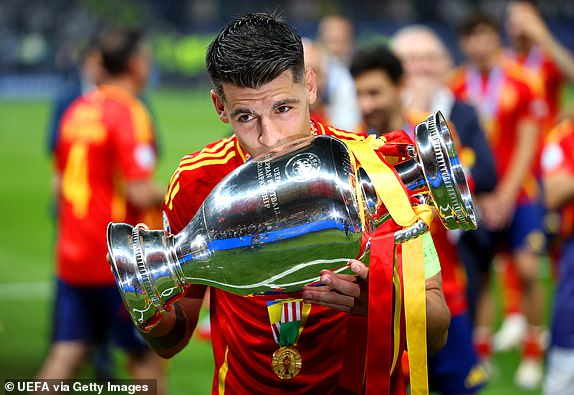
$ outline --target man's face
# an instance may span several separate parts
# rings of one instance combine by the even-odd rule
[[[360,109],[362,114],[363,120],[369,129],[375,130],[381,132],[389,130],[389,125],[392,115],[400,110],[400,86],[393,83],[393,82],[383,70],[370,70],[359,75],[354,79]]]
[[[470,35],[461,38],[460,42],[462,50],[471,62],[476,64],[479,68],[488,66],[491,62],[492,58],[496,56],[501,47],[500,37],[496,30],[487,25],[478,25]]]
[[[400,37],[395,43],[394,47],[396,53],[401,60],[407,77],[426,78],[443,81],[450,68],[450,57],[443,45],[436,38],[429,34],[424,32],[413,32]]]
[[[146,87],[152,68],[152,52],[150,44],[146,42],[141,44],[141,46],[137,53],[134,57],[132,61],[132,72],[137,85],[137,90],[140,91]]]
[[[301,135],[310,135],[309,105],[316,101],[316,88],[314,74],[310,71],[305,72],[305,80],[297,83],[293,81],[292,71],[286,71],[267,84],[255,89],[238,87],[231,84],[223,84],[224,98],[220,98],[216,93],[212,91],[212,100],[219,116],[222,121],[230,124],[242,147],[253,157],[266,153],[273,147]]]

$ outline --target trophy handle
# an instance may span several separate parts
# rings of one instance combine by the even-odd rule
[[[460,161],[454,141],[445,119],[441,112],[437,111],[429,116],[425,122],[419,123],[415,129],[415,138],[418,158],[428,190],[437,209],[440,220],[447,229],[454,229],[473,230],[477,228],[477,222],[472,199],[464,171]]]
[[[107,238],[110,263],[118,288],[127,310],[136,326],[143,332],[147,332],[159,322],[162,314],[166,312],[175,301],[182,297],[185,288],[178,279],[179,277],[175,272],[168,239],[162,230],[147,230],[147,226],[139,224],[134,227],[124,223],[109,223],[107,230]]]
[[[406,188],[416,192],[422,204],[432,204],[436,209],[442,224],[448,229],[455,229],[472,230],[477,228],[477,221],[475,216],[474,207],[466,178],[457,151],[452,135],[441,112],[437,111],[429,116],[426,121],[419,123],[415,129],[415,147],[412,147],[412,156],[408,159],[393,165]],[[389,212],[379,217],[376,213],[382,203],[376,193],[376,189],[364,169],[360,168],[357,174],[360,183],[366,215],[369,219],[367,229],[372,231],[372,226],[376,227],[390,218]],[[417,221],[414,225],[396,232],[395,242],[400,243],[419,236],[425,232],[427,228],[422,221]]]

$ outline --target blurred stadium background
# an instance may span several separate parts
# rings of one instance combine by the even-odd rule
[[[53,99],[66,80],[74,72],[79,52],[95,31],[107,24],[144,27],[152,40],[156,72],[146,95],[151,103],[161,139],[161,163],[157,177],[160,182],[166,184],[180,157],[230,132],[215,117],[207,92],[209,88],[204,68],[205,47],[219,29],[231,16],[248,11],[278,11],[305,36],[314,38],[318,19],[329,12],[343,13],[354,20],[358,45],[383,39],[403,25],[415,22],[431,25],[449,43],[456,60],[460,60],[454,30],[457,22],[478,6],[502,19],[506,2],[502,0],[412,0],[362,1],[308,0],[189,0],[181,1],[125,0],[120,2],[109,0],[0,0],[0,171],[1,177],[0,214],[0,379],[33,377],[47,352],[50,333],[53,270],[52,247],[54,236],[50,194],[51,160],[49,156],[47,137]],[[208,394],[211,383],[212,365],[210,345],[193,340],[190,346],[168,363],[170,394]],[[554,34],[569,48],[574,48],[574,3],[570,0],[546,0],[541,10]],[[510,352],[496,356],[497,368],[493,380],[483,394],[509,394],[522,393],[513,386],[512,375],[518,360],[518,352]],[[117,364],[120,377],[126,377],[120,358]],[[546,278],[549,292],[552,286],[546,269],[541,275]],[[88,369],[83,376],[91,377]]]

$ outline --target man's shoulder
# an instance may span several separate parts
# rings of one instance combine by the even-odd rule
[[[448,85],[453,89],[459,89],[465,85],[466,83],[466,67],[463,65],[459,65],[461,66],[456,67],[451,73],[448,80]]]
[[[215,172],[227,170],[230,166],[232,167],[236,166],[238,162],[245,162],[245,155],[239,146],[236,136],[232,135],[218,140],[207,145],[202,149],[184,156],[179,163],[178,170],[190,174],[198,174],[206,172],[212,176],[216,174]]]
[[[230,136],[216,141],[206,146],[200,150],[184,156],[176,169],[169,182],[165,201],[167,208],[171,210],[175,206],[182,202],[184,206],[194,205],[194,202],[201,203],[207,195],[223,178],[240,165],[245,162],[244,154],[239,147],[235,136]]]
[[[325,135],[334,137],[339,139],[346,140],[361,140],[365,138],[367,134],[363,131],[353,131],[353,132],[340,129],[334,127],[318,121],[313,121],[314,134],[319,135]]]
[[[509,84],[519,91],[528,91],[528,93],[540,93],[540,90],[543,89],[541,76],[530,70],[525,66],[516,62],[507,60],[502,63],[503,69],[507,83]]]

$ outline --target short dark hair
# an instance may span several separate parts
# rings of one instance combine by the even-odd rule
[[[471,13],[459,24],[457,28],[457,32],[459,37],[467,37],[473,34],[479,26],[485,26],[491,28],[499,34],[501,34],[501,28],[499,22],[491,15],[481,10],[478,10]]]
[[[97,47],[101,52],[102,64],[105,70],[112,76],[121,75],[127,71],[130,58],[139,51],[144,40],[144,36],[142,32],[138,30],[123,30],[112,28],[106,30],[99,34],[96,41]]]
[[[295,83],[301,81],[304,76],[304,58],[301,37],[294,29],[277,16],[264,13],[251,13],[240,16],[231,22],[223,29],[209,46],[206,55],[206,66],[209,77],[218,95],[223,96],[222,83],[230,83],[238,87],[257,88],[270,82],[287,70],[292,70]]]
[[[385,72],[394,84],[399,84],[401,81],[404,74],[402,64],[398,57],[391,52],[385,45],[377,45],[376,46],[361,50],[353,58],[350,67],[350,71],[353,78],[355,78],[364,73],[370,71],[379,70]]]

